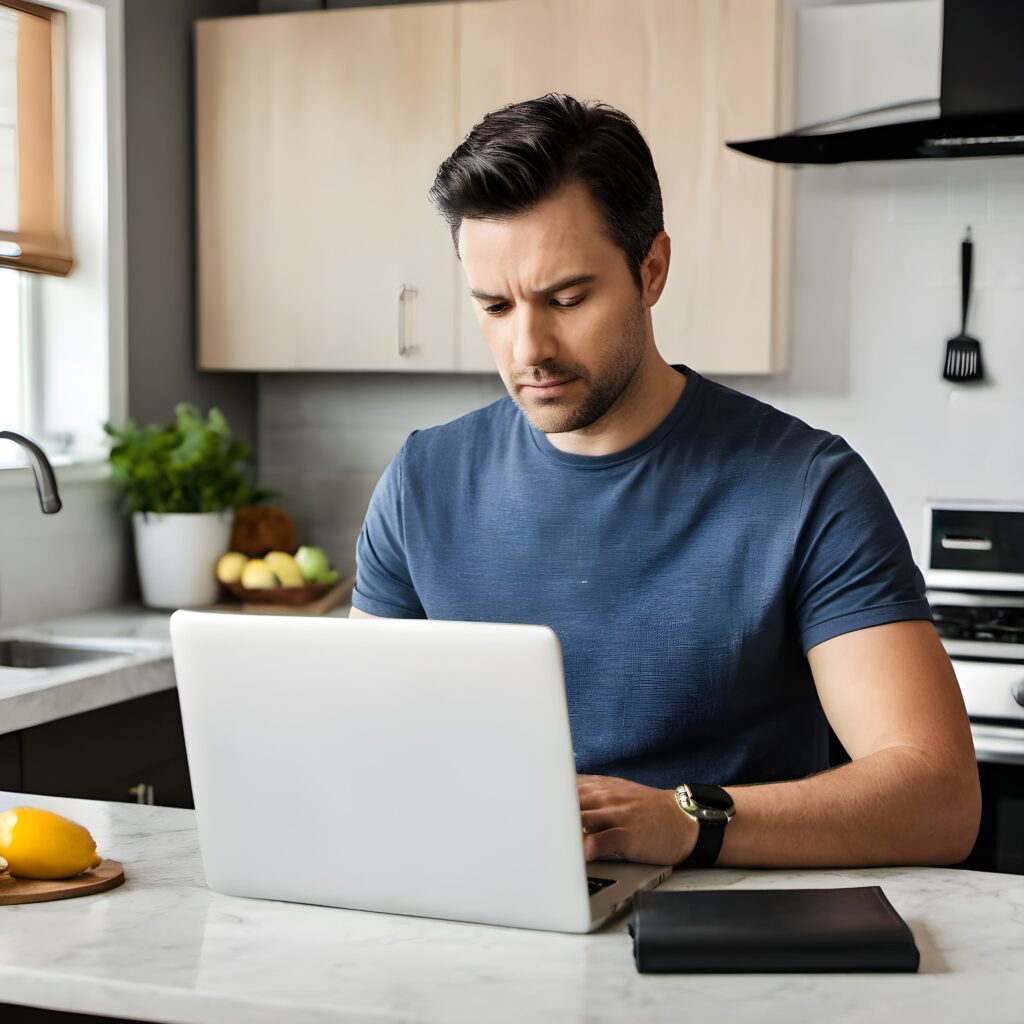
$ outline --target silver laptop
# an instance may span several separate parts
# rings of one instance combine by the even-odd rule
[[[171,639],[205,875],[209,888],[225,894],[508,926],[582,933],[591,931],[669,875],[670,867],[622,862],[585,862],[559,640],[549,627],[431,620],[376,620],[232,614],[178,610],[170,618]]]

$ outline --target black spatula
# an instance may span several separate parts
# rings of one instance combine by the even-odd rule
[[[980,341],[966,334],[966,328],[971,288],[973,243],[969,227],[961,248],[962,302],[962,321],[960,334],[947,340],[945,360],[942,374],[945,379],[955,382],[965,382],[979,380],[983,378],[983,368]]]

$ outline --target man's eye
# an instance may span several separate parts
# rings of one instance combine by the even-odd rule
[[[580,304],[586,296],[582,295],[570,299],[561,301],[552,299],[551,304],[557,308],[571,308]],[[499,303],[490,306],[484,307],[484,311],[492,316],[498,316],[502,315],[508,310],[508,303]]]

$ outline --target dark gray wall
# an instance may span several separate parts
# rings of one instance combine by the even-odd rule
[[[257,0],[125,0],[125,23],[129,414],[138,424],[171,422],[176,402],[191,401],[205,411],[214,404],[221,409],[236,434],[257,448],[258,382],[255,374],[198,372],[196,363],[193,64],[192,23],[198,18],[258,13]]]

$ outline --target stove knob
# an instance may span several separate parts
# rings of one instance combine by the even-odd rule
[[[1011,693],[1016,702],[1024,708],[1024,679],[1012,685],[1011,689]]]

